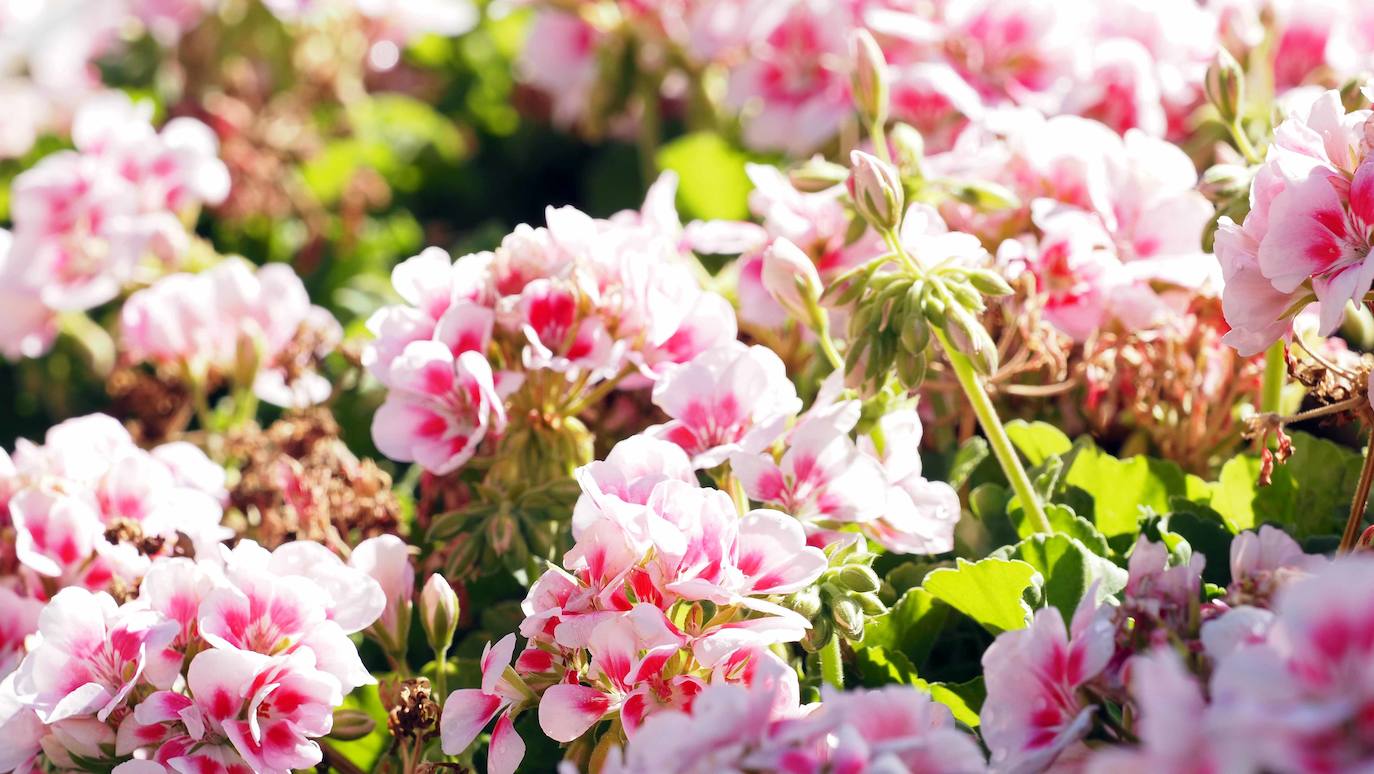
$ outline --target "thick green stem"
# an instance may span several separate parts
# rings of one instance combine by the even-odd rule
[[[844,681],[840,635],[836,632],[819,652],[819,659],[821,667],[822,678],[825,683],[839,689],[843,689]]]
[[[1287,372],[1287,367],[1284,341],[1277,341],[1266,351],[1261,396],[1261,411],[1268,413],[1280,413],[1282,393]]]
[[[448,667],[447,658],[448,648],[443,648],[441,653],[436,653],[435,690],[435,696],[439,697],[441,701],[446,699],[448,693],[447,688],[447,671]]]
[[[955,374],[973,409],[997,460],[1018,498],[1027,517],[1036,532],[1050,534],[1054,531],[1024,468],[989,397],[967,357],[954,348],[942,330],[935,327],[934,331],[944,350]]]

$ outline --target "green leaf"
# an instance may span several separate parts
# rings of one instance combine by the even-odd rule
[[[1204,481],[1186,475],[1175,463],[1139,456],[1119,460],[1100,450],[1090,440],[1080,442],[1078,452],[1066,476],[1066,484],[1085,490],[1094,499],[1093,512],[1097,528],[1108,538],[1136,533],[1143,507],[1161,513],[1168,512],[1170,497],[1187,496],[1191,491],[1196,496],[1206,497],[1207,489]]]
[[[977,728],[979,724],[979,713],[986,697],[986,687],[982,676],[960,683],[945,683],[939,682],[928,684],[932,699],[948,707],[956,720],[971,728]]]
[[[1098,583],[1097,593],[1099,600],[1125,589],[1127,578],[1126,571],[1107,559],[1095,553],[1077,539],[1063,534],[1045,535],[1036,533],[1015,546],[1004,548],[994,556],[1021,560],[1034,567],[1044,578],[1043,590],[1048,603],[1059,609],[1065,620],[1070,620],[1079,603],[1094,582]]]
[[[748,196],[753,186],[745,171],[748,156],[714,132],[698,132],[680,137],[662,146],[655,158],[660,169],[674,171],[679,175],[678,205],[683,218],[742,220],[749,216]]]
[[[947,478],[948,483],[956,490],[961,489],[981,463],[990,456],[990,448],[986,440],[980,436],[971,437],[960,446],[953,459]]]
[[[1037,585],[1040,578],[1033,566],[1023,561],[991,558],[972,563],[960,557],[955,568],[940,568],[928,574],[923,586],[932,596],[952,606],[995,634],[1025,627],[1032,611],[1023,598],[1025,591]]]
[[[1027,422],[1023,420],[1014,420],[1006,423],[1006,431],[1015,446],[1032,466],[1039,465],[1050,457],[1067,454],[1072,448],[1073,444],[1067,435],[1054,426],[1044,422]]]
[[[857,670],[864,687],[876,687],[894,684],[912,685],[920,682],[915,668],[901,652],[882,648],[861,646],[855,649]]]
[[[1099,556],[1108,557],[1113,555],[1105,537],[1089,520],[1077,515],[1070,506],[1054,503],[1045,505],[1044,509],[1054,533],[1066,535],[1078,539],[1091,551]],[[1012,508],[1008,516],[1015,525],[1020,539],[1036,534],[1034,526],[1025,519],[1024,511],[1017,502]]]
[[[1223,466],[1216,481],[1209,485],[1212,495],[1210,504],[1224,519],[1233,532],[1253,528],[1257,522],[1255,510],[1259,492],[1258,481],[1262,463],[1258,456],[1242,455],[1228,460]],[[1283,481],[1275,482],[1283,491],[1268,493],[1271,504],[1276,504],[1292,496],[1287,477],[1281,477]]]
[[[1185,538],[1194,553],[1202,553],[1206,558],[1203,580],[1222,586],[1228,585],[1231,579],[1230,566],[1230,549],[1234,536],[1220,515],[1214,510],[1204,505],[1183,501],[1176,501],[1174,511],[1167,520],[1167,531]]]
[[[1299,432],[1292,433],[1293,454],[1287,463],[1275,466],[1270,486],[1260,487],[1257,483],[1261,462],[1257,457],[1247,455],[1234,458],[1223,466],[1218,481],[1210,485],[1211,505],[1221,516],[1233,532],[1251,528],[1267,522],[1281,525],[1297,539],[1339,533],[1343,527],[1359,476],[1362,459],[1360,453],[1330,441]]]
[[[342,754],[350,761],[365,771],[370,771],[377,763],[390,744],[391,739],[387,724],[387,713],[378,696],[378,688],[376,684],[359,687],[343,699],[342,708],[361,710],[369,715],[376,723],[374,730],[368,735],[352,741],[343,741],[329,740],[329,745]]]
[[[922,588],[914,588],[907,591],[886,613],[867,619],[861,644],[866,648],[876,648],[891,652],[902,653],[910,664],[923,664],[928,657],[945,623],[949,610],[948,606],[936,600],[929,592]]]

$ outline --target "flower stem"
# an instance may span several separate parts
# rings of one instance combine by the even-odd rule
[[[1228,124],[1228,129],[1238,149],[1248,164],[1257,165],[1262,161],[1253,145],[1246,134],[1238,119]]]
[[[1374,482],[1374,436],[1372,436],[1364,454],[1364,461],[1349,515],[1337,552],[1339,554],[1349,553],[1354,545],[1363,522],[1371,486]]]
[[[1036,532],[1050,534],[1054,531],[1025,470],[987,393],[967,357],[953,347],[943,331],[937,327],[933,329],[944,350],[954,372],[974,411],[998,462],[1017,496],[1028,519]]]
[[[826,644],[819,652],[819,659],[821,667],[822,678],[825,683],[839,689],[844,688],[844,680],[840,637],[839,633],[834,633]]]
[[[1287,364],[1285,354],[1286,347],[1282,341],[1277,341],[1266,351],[1261,396],[1261,411],[1268,413],[1279,413],[1281,409],[1281,403],[1282,393],[1287,372]]]

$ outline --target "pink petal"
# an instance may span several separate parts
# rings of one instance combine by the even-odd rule
[[[478,689],[463,689],[452,692],[444,703],[440,724],[441,744],[445,755],[456,755],[462,753],[501,709],[502,702],[499,696],[484,693]]]
[[[526,745],[515,731],[509,714],[503,714],[497,722],[491,738],[488,751],[487,770],[489,774],[514,774],[526,751]]]
[[[580,737],[606,713],[610,706],[610,699],[599,690],[586,686],[566,683],[552,686],[544,693],[539,706],[539,718],[541,727],[550,738],[563,743],[571,742]]]

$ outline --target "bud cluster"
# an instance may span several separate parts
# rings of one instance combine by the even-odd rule
[[[791,595],[783,601],[786,606],[809,620],[812,624],[801,644],[809,652],[818,652],[836,633],[852,641],[861,640],[868,617],[880,615],[888,610],[877,594],[882,583],[870,565],[875,556],[862,548],[862,540],[852,540],[833,544],[826,549],[831,564],[814,584]]]

